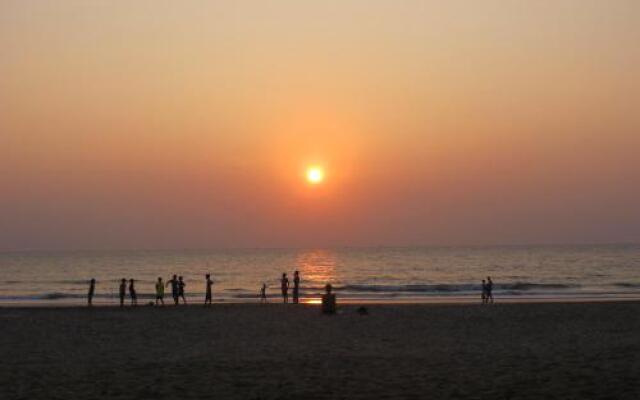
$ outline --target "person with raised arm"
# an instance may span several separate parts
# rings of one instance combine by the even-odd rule
[[[178,280],[177,275],[174,274],[172,278],[173,279],[168,280],[166,284],[166,286],[167,286],[171,285],[172,295],[174,302],[176,306],[179,304],[179,299]]]

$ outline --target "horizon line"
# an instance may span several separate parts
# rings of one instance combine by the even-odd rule
[[[105,248],[34,248],[12,249],[0,249],[0,254],[19,253],[66,253],[85,252],[90,253],[113,252],[211,252],[263,250],[261,251],[294,251],[342,250],[355,249],[402,249],[429,248],[434,249],[457,248],[506,248],[529,247],[562,247],[617,246],[631,246],[640,245],[640,241],[631,241],[603,242],[554,242],[487,244],[449,244],[445,245],[427,244],[397,245],[336,245],[314,246],[249,246],[227,247],[207,247],[159,248],[151,247],[127,248],[123,247]]]

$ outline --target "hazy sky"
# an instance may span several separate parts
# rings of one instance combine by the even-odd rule
[[[439,245],[640,241],[640,1],[539,0],[533,1],[266,1],[0,1],[0,249],[171,248],[363,245]],[[303,179],[306,166],[323,165],[327,179],[312,187]]]

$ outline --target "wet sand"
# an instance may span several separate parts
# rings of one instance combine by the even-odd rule
[[[458,305],[368,305],[369,315],[359,316],[354,305],[342,307],[339,316],[321,316],[317,306],[227,304],[205,309],[200,306],[156,308],[141,306],[136,309],[98,308],[0,308],[0,399],[277,399],[640,399],[640,303],[636,302],[611,303]]]

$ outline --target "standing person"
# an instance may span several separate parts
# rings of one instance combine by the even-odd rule
[[[134,285],[134,279],[130,279],[129,284],[129,291],[131,299],[131,305],[133,306],[137,306],[137,296],[136,291]]]
[[[171,285],[172,293],[172,295],[175,305],[178,305],[179,303],[178,282],[177,275],[174,274],[172,278],[168,282],[167,280],[166,286]]]
[[[124,301],[126,293],[126,279],[124,278],[122,278],[119,288],[120,307],[123,307],[124,305]]]
[[[184,288],[186,285],[183,280],[183,276],[179,276],[177,286],[178,284],[178,297],[183,299],[184,304],[186,305],[187,303],[185,296],[185,293]]]
[[[293,303],[298,305],[299,301],[299,291],[300,279],[299,272],[297,269],[294,273],[294,277],[293,282],[294,282],[293,295]]]
[[[288,303],[288,299],[289,281],[286,273],[282,273],[281,284],[281,289],[284,303]]]
[[[487,287],[486,282],[483,278],[482,282],[481,291],[482,289],[481,298],[481,302],[482,304],[486,304],[487,302]]]
[[[492,304],[494,301],[494,299],[492,294],[493,284],[491,277],[487,277],[487,281],[486,288],[487,288],[486,293],[486,300],[488,304],[489,300]]]
[[[205,303],[204,301],[205,306],[207,305],[211,305],[212,303],[212,286],[214,282],[210,278],[210,274],[206,274],[206,288]]]
[[[95,290],[95,284],[96,282],[94,278],[93,277],[90,281],[90,287],[88,293],[88,306],[92,306],[92,300],[94,296]]]
[[[159,301],[164,307],[164,300],[163,302],[164,294],[164,289],[165,287],[161,277],[158,277],[158,279],[155,285],[156,295],[155,301],[155,305],[159,305],[158,304]]]
[[[260,292],[260,303],[265,303],[267,302],[266,291],[267,285],[264,283],[263,282]]]

